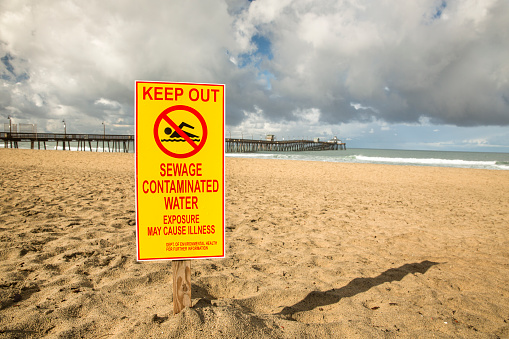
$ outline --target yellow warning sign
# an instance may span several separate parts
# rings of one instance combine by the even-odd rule
[[[214,84],[179,83],[140,81],[135,82],[135,137],[137,240],[137,260],[160,260],[210,258],[224,257],[224,114],[225,108],[224,85]]]

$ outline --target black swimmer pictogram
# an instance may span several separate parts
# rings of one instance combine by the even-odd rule
[[[176,158],[187,158],[192,156],[199,152],[203,147],[207,139],[207,127],[204,117],[195,109],[185,105],[177,105],[168,108],[161,112],[154,122],[154,127],[153,131],[155,141],[159,149],[167,155]]]
[[[176,130],[172,130],[172,128],[168,127],[164,128],[164,133],[170,137],[167,139],[161,139],[161,142],[186,142],[186,141],[183,136],[180,135]],[[196,142],[198,142],[201,140],[199,136],[193,134],[183,130],[183,128],[195,129],[192,125],[185,123],[187,122],[183,122],[178,125],[180,130],[186,134],[190,139]]]

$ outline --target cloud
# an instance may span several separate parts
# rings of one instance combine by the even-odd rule
[[[356,110],[370,110],[374,113],[379,113],[379,110],[375,108],[368,106],[363,106],[362,104],[358,103],[350,103],[350,107],[351,106]]]
[[[360,0],[355,1],[265,0],[224,0],[172,2],[157,0],[147,3],[131,0],[121,2],[50,0],[4,0],[0,7],[0,111],[14,114],[19,121],[39,123],[39,131],[59,129],[64,116],[71,129],[82,132],[101,132],[103,120],[117,133],[134,133],[134,80],[196,81],[226,84],[226,123],[233,129],[275,130],[295,134],[332,132],[345,124],[361,126],[375,122],[391,124],[420,124],[424,119],[433,125],[445,124],[459,126],[507,126],[509,122],[509,29],[508,25],[509,3],[503,0],[467,0],[459,2],[435,0],[392,2]],[[387,124],[380,131],[390,130]]]
[[[245,40],[250,31],[272,37],[273,59],[264,66],[276,77],[272,81],[272,92],[297,106],[283,105],[286,110],[316,107],[321,110],[323,123],[358,121],[368,121],[375,116],[391,123],[419,121],[420,117],[426,116],[434,123],[446,123],[462,126],[509,124],[509,70],[505,58],[509,54],[507,16],[509,12],[509,3],[502,1],[467,1],[456,3],[441,1],[426,1],[401,3],[356,1],[314,2],[295,0],[285,6],[279,4],[277,9],[260,15],[251,7],[244,14]],[[285,116],[285,112],[274,112],[272,103],[268,101],[260,106],[273,113],[273,120]],[[271,2],[258,0],[256,9]]]
[[[102,99],[118,103],[133,131],[134,80],[196,81],[201,82],[227,82],[241,80],[244,72],[236,70],[229,60],[226,52],[229,46],[234,46],[233,17],[228,14],[228,4],[222,1],[188,1],[172,5],[165,1],[153,1],[149,4],[136,1],[117,2],[91,1],[84,3],[73,1],[43,1],[3,1],[0,13],[0,30],[2,34],[0,45],[0,54],[5,56],[0,69],[3,86],[0,95],[0,110],[8,105],[16,107],[24,113],[17,118],[43,121],[60,119],[64,116],[86,130],[102,129],[101,124],[96,122],[105,120],[112,123],[118,118],[107,114],[104,105],[96,104]],[[23,74],[28,75],[23,79],[18,79]],[[34,94],[38,95],[39,100],[34,100]]]
[[[466,144],[473,144],[479,146],[489,145],[488,140],[483,138],[479,139],[471,139],[463,140],[463,143]]]
[[[97,105],[100,105],[104,107],[113,108],[117,108],[121,107],[121,104],[119,102],[112,100],[106,99],[101,97],[101,98],[95,101],[96,106]]]

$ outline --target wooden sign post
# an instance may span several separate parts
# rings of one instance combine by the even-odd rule
[[[178,314],[186,307],[191,307],[191,260],[172,260],[173,274],[173,304],[174,314]]]

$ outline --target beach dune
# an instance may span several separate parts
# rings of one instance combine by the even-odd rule
[[[171,262],[136,262],[134,154],[0,149],[0,338],[215,338],[219,337],[258,338],[371,338],[414,337],[509,338],[509,171],[227,158],[226,163],[226,259],[192,260],[192,289],[193,307],[173,316]]]

